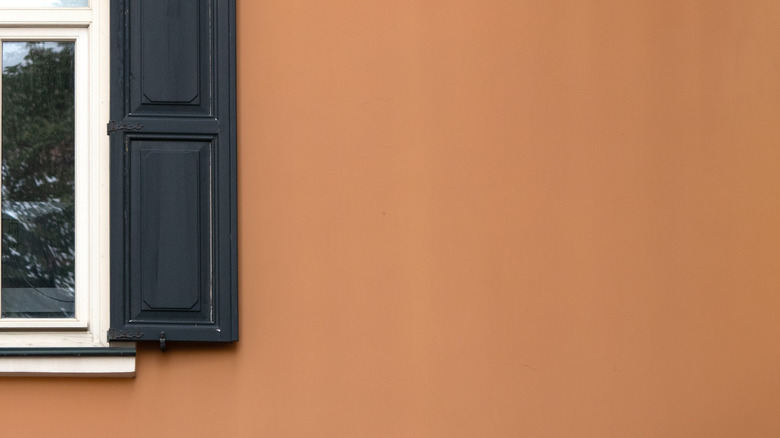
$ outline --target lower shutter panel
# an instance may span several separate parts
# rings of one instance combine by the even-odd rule
[[[191,341],[236,341],[238,337],[237,311],[235,67],[235,0],[112,0],[111,117],[108,128],[111,139],[111,317],[110,340]]]

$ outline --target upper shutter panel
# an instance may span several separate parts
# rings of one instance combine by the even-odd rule
[[[113,0],[112,6],[111,85],[111,121],[108,127],[111,138],[111,321],[110,340],[141,340],[234,341],[238,338],[237,303],[235,74],[235,0]]]

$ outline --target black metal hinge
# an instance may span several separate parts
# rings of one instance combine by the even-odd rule
[[[108,339],[120,341],[121,340],[128,340],[139,339],[143,337],[144,333],[140,330],[123,330],[111,328],[108,331]]]
[[[119,131],[139,131],[143,128],[143,124],[139,122],[137,123],[124,123],[120,122],[118,123],[112,120],[108,122],[107,127],[107,136],[114,132]]]

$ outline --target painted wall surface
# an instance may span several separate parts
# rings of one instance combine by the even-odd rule
[[[228,347],[172,346],[164,355],[152,346],[140,346],[136,379],[0,379],[0,432],[1,436],[223,437],[780,437],[780,46],[780,3],[775,0],[327,0],[239,0],[240,343]]]

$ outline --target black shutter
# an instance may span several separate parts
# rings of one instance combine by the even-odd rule
[[[108,126],[111,143],[111,319],[110,340],[135,340],[236,341],[238,337],[237,302],[235,66],[235,0],[111,0],[111,121]]]

